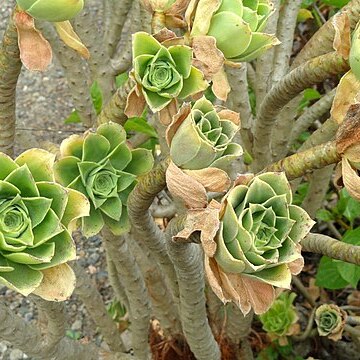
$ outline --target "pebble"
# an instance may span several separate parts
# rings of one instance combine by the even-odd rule
[[[77,320],[72,324],[71,329],[74,331],[80,331],[82,328],[82,324],[83,326],[82,320],[78,320],[80,319]]]
[[[10,356],[10,360],[19,360],[23,359],[24,355],[23,352],[17,349],[15,349],[11,351]]]

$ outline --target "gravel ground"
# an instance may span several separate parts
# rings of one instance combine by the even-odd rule
[[[63,76],[63,71],[55,59],[47,72],[41,73],[28,71],[23,68],[19,81],[17,91],[17,119],[16,152],[19,153],[27,148],[39,146],[39,143],[45,140],[60,144],[61,140],[68,136],[74,131],[81,131],[80,125],[64,125],[63,121],[73,111],[73,106],[66,82]],[[82,238],[77,245],[81,264],[88,269],[92,276],[96,279],[99,289],[106,301],[110,301],[112,293],[107,280],[107,274],[104,270],[105,266],[104,250],[98,237],[87,239]],[[101,335],[96,332],[96,327],[89,317],[82,303],[74,295],[67,303],[69,331],[74,337],[86,338],[100,345],[102,341]],[[31,301],[12,291],[0,286],[0,298],[6,302],[10,308],[29,322],[36,321],[37,313],[35,306]],[[8,342],[0,342],[0,360],[9,360],[30,359],[20,351],[12,348]],[[0,39],[2,38],[8,17],[16,0],[6,0],[0,2]]]

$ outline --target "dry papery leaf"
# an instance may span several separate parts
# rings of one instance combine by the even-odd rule
[[[166,28],[164,28],[160,30],[160,31],[153,35],[154,38],[161,43],[167,40],[168,40],[172,39],[176,37],[176,34],[172,31]]]
[[[215,259],[208,257],[205,253],[205,270],[209,284],[214,292],[224,304],[225,303],[232,301],[238,306],[244,315],[248,314],[252,308],[256,314],[262,314],[268,310],[276,298],[276,293],[274,287],[263,282],[255,280],[241,274],[225,273],[217,263]]]
[[[346,152],[346,157],[351,161],[360,161],[358,151],[358,146],[360,143],[360,103],[357,103],[350,106],[343,121],[339,126],[336,136],[336,144],[337,150],[339,154],[345,154]]]
[[[360,101],[360,82],[350,69],[341,79],[337,88],[335,96],[331,110],[330,109],[331,116],[338,124],[342,123],[351,105],[356,103]]]
[[[62,41],[68,46],[80,54],[83,58],[88,59],[90,58],[90,52],[82,42],[78,35],[75,32],[70,21],[65,21],[63,22],[59,22],[55,23],[55,27]]]
[[[166,131],[166,140],[169,147],[171,144],[172,139],[174,136],[176,132],[182,123],[187,117],[190,113],[191,111],[191,107],[190,103],[184,103],[181,107],[177,114],[174,115],[171,122]]]
[[[224,62],[224,57],[222,53],[216,46],[216,39],[211,36],[199,35],[201,36],[195,36],[192,40],[192,46],[196,59],[202,63],[201,69],[206,79],[209,80],[222,69]]]
[[[173,116],[175,116],[176,115],[178,111],[178,106],[177,101],[174,97],[168,105],[159,112],[159,119],[162,124],[166,126],[170,124],[172,120]]]
[[[216,234],[219,229],[220,225],[219,214],[221,206],[216,200],[212,200],[207,208],[203,209],[194,209],[188,211],[184,227],[185,228],[172,238],[175,241],[180,241],[182,242],[187,241],[194,232],[200,232],[200,238],[204,251],[209,257],[213,257],[215,254],[217,245],[214,239]]]
[[[166,12],[167,15],[177,15],[183,13],[187,8],[189,4],[190,0],[176,0],[170,7]]]
[[[220,169],[216,168],[206,168],[198,170],[184,170],[185,173],[189,175],[203,185],[207,191],[214,192],[224,192],[228,190],[231,184],[231,180],[226,172]]]
[[[342,176],[344,185],[348,192],[350,196],[359,201],[360,201],[360,178],[358,173],[357,170],[352,167],[349,161],[346,157],[342,157]]]
[[[240,126],[240,114],[231,110],[224,108],[223,110],[221,107],[217,107],[218,113],[219,118],[222,119],[230,120],[232,122],[236,125]]]
[[[227,101],[227,97],[231,90],[224,68],[222,67],[219,72],[213,75],[212,80],[212,90],[215,96],[219,99],[223,101]]]
[[[50,45],[46,39],[43,36],[40,31],[36,29],[34,19],[26,13],[22,11],[16,11],[14,18],[15,25],[18,33],[18,42],[20,53],[20,57],[23,64],[28,70],[35,71],[45,71],[52,61],[52,50]]]
[[[63,301],[68,299],[71,295],[75,287],[76,279],[75,275],[73,271],[68,264],[62,264],[52,268],[41,270],[44,276],[42,282],[38,288],[33,293],[37,295],[48,301]]]
[[[333,16],[332,20],[332,24],[334,28],[335,32],[334,40],[333,45],[334,50],[345,59],[349,58],[350,49],[351,45],[350,28],[350,23],[348,15],[346,12],[341,12]]]
[[[146,101],[140,89],[139,88],[138,84],[134,86],[134,87],[130,92],[127,98],[124,114],[129,118],[134,117],[140,117],[142,114],[146,105]]]
[[[185,173],[180,169],[171,161],[166,173],[166,180],[167,186],[169,190],[172,195],[179,198],[184,202],[186,207],[190,209],[205,208],[208,203],[206,191],[203,185],[193,178]]]

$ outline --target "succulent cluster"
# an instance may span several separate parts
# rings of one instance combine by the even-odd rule
[[[194,37],[201,35],[213,36],[216,40],[216,46],[224,55],[225,59],[235,62],[252,61],[271,47],[279,43],[275,36],[267,34],[262,32],[266,25],[267,21],[273,10],[273,4],[268,0],[220,0],[213,2],[215,6],[209,6],[207,0],[192,0],[188,8],[187,17],[189,23],[191,23],[191,36]]]
[[[263,329],[268,333],[271,338],[277,338],[282,342],[286,341],[286,337],[294,334],[297,330],[296,324],[298,320],[298,316],[295,308],[293,302],[296,297],[296,293],[282,292],[279,296],[274,302],[269,310],[265,313],[259,316],[260,321],[263,325]]]
[[[84,0],[22,0],[17,0],[17,4],[19,5],[21,9],[25,11],[34,18],[51,22],[60,22],[69,20],[73,18],[83,9],[84,5]]]
[[[347,315],[344,311],[337,306],[333,304],[325,304],[320,306],[316,309],[315,316],[315,323],[316,321],[318,331],[320,336],[326,336],[331,339],[335,341],[341,339],[344,328]]]
[[[89,132],[82,136],[74,135],[63,141],[60,148],[61,158],[54,166],[55,176],[58,182],[67,187],[82,192],[90,201],[90,216],[82,219],[82,228],[85,236],[89,237],[98,233],[106,224],[114,234],[120,234],[129,229],[129,224],[126,206],[127,198],[136,181],[136,177],[149,171],[153,165],[153,158],[150,151],[143,149],[130,150],[126,143],[126,132],[121,126],[115,123],[108,123],[98,127],[96,133]]]
[[[88,215],[89,209],[89,203],[85,196],[75,190],[67,189],[54,182],[53,167],[55,156],[41,149],[32,149],[25,152],[14,161],[4,154],[0,153],[0,282],[24,295],[32,293],[41,285],[45,270],[52,269],[71,260],[75,260],[76,248],[69,231],[77,218]]]
[[[155,112],[161,110],[169,104],[173,99],[178,98],[183,99],[189,96],[204,90],[208,87],[208,83],[204,80],[203,73],[192,65],[192,49],[185,45],[172,45],[167,48],[152,36],[144,32],[139,32],[133,35],[133,48],[134,76],[141,89],[143,95],[149,107]]]
[[[179,167],[185,169],[196,170],[209,167],[224,168],[232,161],[242,154],[242,147],[232,141],[236,133],[239,129],[239,118],[233,116],[235,113],[228,111],[218,111],[209,100],[203,97],[194,103],[194,104],[180,121],[175,122],[175,126],[174,135],[170,138],[168,137],[170,148],[170,153],[172,161]],[[173,123],[169,129],[170,133],[172,130]]]
[[[222,269],[226,272],[241,274],[277,287],[289,288],[291,280],[292,269],[291,264],[301,258],[301,249],[299,243],[303,237],[307,234],[314,223],[305,211],[296,205],[292,205],[292,193],[288,182],[284,173],[264,173],[255,177],[246,185],[238,185],[229,192],[226,199],[225,208],[217,241],[217,251],[214,257]]]

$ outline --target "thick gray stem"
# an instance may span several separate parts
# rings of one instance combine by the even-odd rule
[[[173,243],[172,236],[178,233],[182,227],[182,222],[178,223],[178,219],[174,218],[169,224],[166,231],[168,252],[174,264],[179,283],[180,297],[180,308],[181,320],[184,334],[192,352],[198,360],[220,360],[220,351],[218,345],[215,340],[208,322],[206,310],[206,302],[204,290],[205,286],[203,261],[202,260],[203,254],[199,245],[191,243]]]

